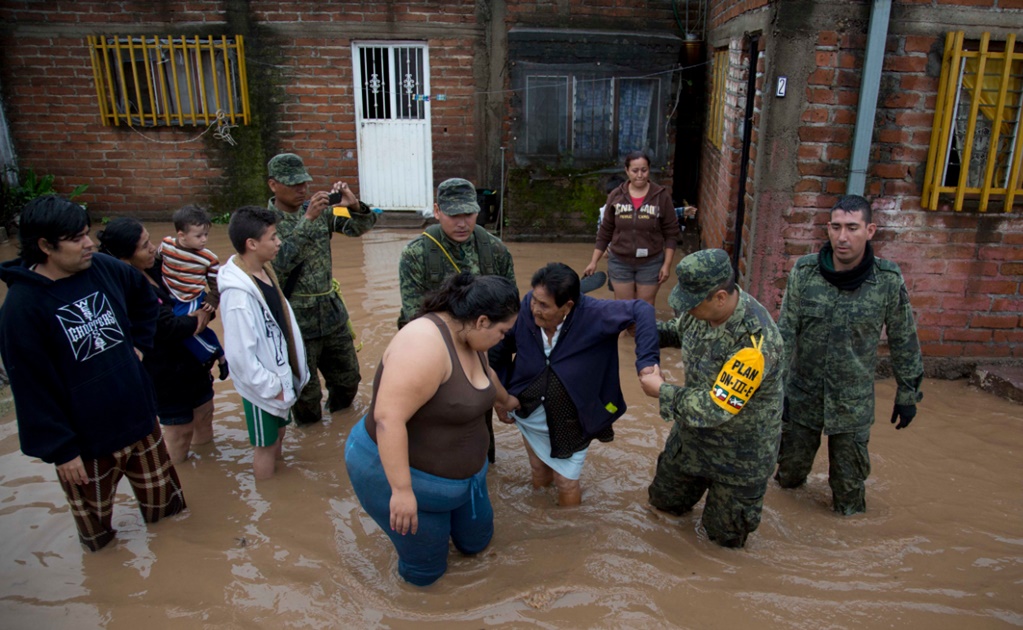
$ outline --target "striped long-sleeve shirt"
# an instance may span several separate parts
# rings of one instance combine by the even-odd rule
[[[173,236],[166,236],[161,243],[160,252],[162,259],[162,270],[165,285],[174,298],[182,302],[194,301],[208,287],[206,302],[216,307],[219,301],[219,293],[217,287],[217,275],[219,268],[219,261],[215,253],[206,248],[197,250],[180,247]]]

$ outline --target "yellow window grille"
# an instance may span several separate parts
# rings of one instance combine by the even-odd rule
[[[1009,34],[1004,42],[991,41],[989,33],[984,33],[979,41],[966,40],[962,31],[947,34],[922,198],[922,206],[931,210],[949,206],[958,212],[968,205],[986,213],[993,199],[1002,199],[1004,212],[1010,212],[1017,197],[1023,197],[1023,135],[1020,130],[1023,107],[1023,48],[1017,42],[1014,34]]]
[[[220,119],[232,125],[249,124],[250,117],[243,37],[239,35],[231,37],[223,36],[208,36],[89,36],[88,40],[101,118],[105,126],[175,126],[210,125]]]
[[[721,149],[723,141],[724,114],[727,78],[728,56],[728,49],[714,52],[712,72],[711,99],[709,110],[709,119],[707,127],[707,137],[716,148]]]

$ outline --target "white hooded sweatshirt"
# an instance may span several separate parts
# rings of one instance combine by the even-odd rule
[[[295,324],[295,316],[289,303],[282,298],[289,321],[284,330],[276,322],[259,287],[253,277],[240,266],[236,255],[219,269],[220,308],[224,332],[223,344],[236,390],[254,405],[279,417],[286,417],[297,399],[297,395],[309,380],[304,344]],[[293,343],[294,371],[289,360],[288,341]],[[276,398],[283,391],[283,400]]]

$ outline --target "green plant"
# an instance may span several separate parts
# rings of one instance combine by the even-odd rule
[[[225,225],[230,222],[231,214],[230,212],[222,212],[224,213],[214,214],[211,217],[211,223]]]
[[[8,228],[16,224],[18,215],[25,204],[35,198],[50,194],[59,194],[54,185],[55,176],[51,174],[41,176],[37,175],[33,169],[29,168],[22,173],[18,184],[14,187],[9,183],[6,177],[2,178],[2,195],[0,195],[0,227]],[[67,199],[73,199],[79,196],[87,190],[88,184],[79,184],[67,195]],[[7,173],[18,173],[14,167],[7,167]]]

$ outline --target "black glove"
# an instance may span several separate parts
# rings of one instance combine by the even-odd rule
[[[898,423],[895,428],[898,430],[908,426],[914,418],[917,412],[916,404],[906,405],[895,404],[890,422],[894,425],[898,419]]]

